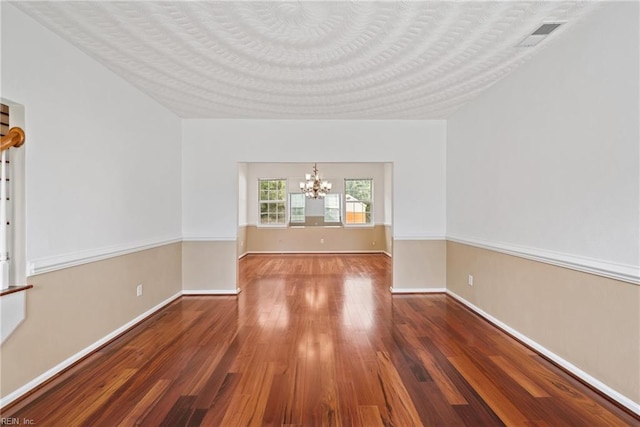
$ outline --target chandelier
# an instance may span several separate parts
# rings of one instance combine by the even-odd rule
[[[300,182],[300,189],[304,195],[305,194],[307,198],[311,198],[315,199],[322,198],[331,190],[332,184],[326,181],[321,181],[318,172],[317,165],[318,164],[314,163],[313,170],[313,174],[305,173],[305,182]]]

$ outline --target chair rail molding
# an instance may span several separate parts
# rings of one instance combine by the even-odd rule
[[[630,283],[636,285],[640,285],[640,267],[632,265],[617,263],[609,261],[578,256],[569,254],[523,246],[499,242],[491,242],[481,239],[448,234],[446,240],[450,241],[506,254],[575,270]]]
[[[166,237],[168,238],[152,239],[93,249],[33,260],[27,262],[27,276],[32,276],[102,260],[145,250],[180,242],[182,241],[182,237]]]

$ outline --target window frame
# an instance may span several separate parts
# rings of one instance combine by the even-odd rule
[[[288,213],[288,224],[295,226],[300,226],[306,224],[306,195],[303,193],[297,192],[288,193],[289,204]],[[293,220],[293,216],[291,210],[293,206],[292,196],[302,196],[303,203],[303,218],[301,221]]]
[[[344,218],[343,223],[344,227],[353,227],[370,228],[375,226],[374,211],[374,179],[369,177],[365,178],[344,178],[344,198],[343,196]],[[370,207],[369,221],[364,223],[349,223],[347,218],[348,214],[347,207],[348,203],[355,203],[351,201],[347,201],[348,190],[347,183],[349,181],[370,181],[370,196],[369,200],[358,200],[359,202],[368,203]],[[366,217],[366,209],[365,211],[365,219]]]
[[[288,203],[288,182],[287,178],[258,178],[257,183],[257,213],[258,217],[256,222],[257,227],[274,228],[286,228],[289,222]],[[282,203],[284,207],[284,218],[282,223],[262,223],[262,215],[261,206],[263,203],[272,204],[277,204]],[[273,181],[280,181],[284,183],[284,199],[262,200],[262,189],[261,182],[270,182]],[[266,190],[270,192],[274,190]],[[277,210],[276,212],[276,218],[277,216]]]
[[[343,210],[341,193],[327,193],[323,198],[323,218],[324,224],[331,224],[330,226],[340,225],[344,225],[343,218]],[[327,221],[327,208],[326,203],[327,197],[334,197],[334,196],[338,198],[338,219],[335,221]]]

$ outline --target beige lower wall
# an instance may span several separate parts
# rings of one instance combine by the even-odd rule
[[[446,287],[453,292],[635,402],[640,400],[640,286],[457,243],[440,240],[396,240],[388,251],[393,250],[393,288],[403,290]],[[0,355],[0,398],[6,396],[85,349],[165,300],[184,290],[236,290],[237,255],[242,252],[235,241],[177,243],[35,276],[28,278],[34,288],[27,291],[27,318],[2,345]],[[135,286],[142,283],[144,288],[142,297],[135,297]],[[467,286],[468,274],[474,275],[474,287]],[[391,231],[381,227],[382,239]],[[244,239],[239,231],[238,240]]]
[[[184,241],[182,247],[182,286],[184,291],[210,291],[214,293],[218,291],[227,291],[234,292],[237,288],[237,276],[238,246],[235,240],[230,241]]]
[[[29,277],[27,281],[35,286],[26,292],[26,319],[8,338],[2,345],[0,365],[0,393],[3,398],[120,328],[152,308],[181,292],[181,243],[177,243]],[[143,295],[136,298],[136,287],[139,283],[143,285]]]
[[[240,257],[244,255],[247,251],[246,247],[247,227],[245,226],[239,226],[238,229],[237,237],[236,242],[237,252],[237,256]]]
[[[377,225],[372,227],[267,227],[247,226],[247,252],[355,252],[386,251],[385,234],[385,225]]]
[[[446,260],[446,240],[394,240],[393,245],[393,291],[414,290],[418,291],[430,289],[444,290],[447,278]]]
[[[393,229],[391,225],[385,225],[384,228],[386,250],[387,255],[393,256]]]
[[[640,402],[640,286],[475,247],[452,242],[447,242],[447,288],[489,314],[633,401]],[[468,285],[468,274],[474,275],[473,286]]]

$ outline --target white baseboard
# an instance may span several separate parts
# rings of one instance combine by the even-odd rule
[[[341,254],[369,254],[376,253],[382,254],[386,252],[379,250],[337,250],[315,251],[287,251],[249,251],[245,254],[253,254],[258,255],[262,254],[269,255],[276,254],[274,255],[283,254]]]
[[[201,235],[185,234],[182,238],[182,242],[213,242],[211,243],[236,241],[237,239],[236,237],[224,236],[209,236]]]
[[[24,395],[45,382],[99,348],[129,329],[136,325],[148,317],[169,304],[181,296],[183,292],[179,292],[143,313],[119,328],[72,356],[57,365],[29,382],[15,391],[0,399],[0,408],[4,407],[18,398]]]
[[[445,293],[447,288],[402,288],[390,287],[390,292],[393,294],[407,294],[428,293]]]
[[[577,377],[630,410],[636,414],[640,415],[640,404],[614,390],[610,387],[598,380],[566,360],[524,335],[494,317],[450,290],[446,290],[446,293],[469,308],[473,311],[498,327],[527,345]]]
[[[429,234],[427,235],[405,236],[399,235],[393,236],[393,240],[398,241],[421,241],[442,240],[446,240],[446,236],[443,234]]]
[[[217,295],[221,296],[228,295],[236,295],[241,292],[241,288],[237,288],[233,290],[183,290],[181,294],[187,296],[200,295]]]

